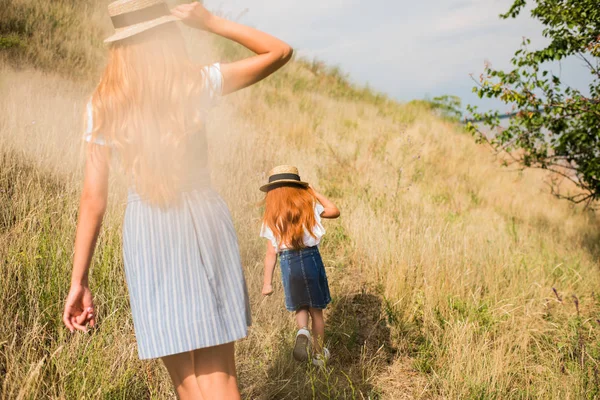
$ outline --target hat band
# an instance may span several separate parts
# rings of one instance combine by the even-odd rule
[[[269,183],[271,183],[275,181],[287,179],[293,180],[300,181],[300,176],[296,174],[290,173],[284,173],[280,174],[275,174],[269,177]]]
[[[111,17],[112,22],[115,29],[129,26],[156,19],[160,17],[170,15],[169,9],[165,3],[161,2],[149,7],[138,10],[125,13],[114,16]]]

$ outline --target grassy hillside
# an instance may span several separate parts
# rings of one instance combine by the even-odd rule
[[[598,367],[600,356],[599,234],[597,216],[550,197],[539,172],[516,173],[503,169],[486,148],[479,146],[456,125],[436,118],[421,104],[398,104],[368,90],[350,85],[338,71],[313,63],[295,61],[265,82],[224,99],[209,124],[213,184],[228,202],[234,218],[251,295],[254,323],[249,337],[236,346],[242,396],[253,399],[334,398],[541,398],[597,398],[600,394]],[[9,6],[0,10],[2,40],[17,38],[25,44],[3,52],[0,86],[0,399],[75,398],[127,399],[174,398],[166,372],[160,363],[138,361],[121,259],[120,226],[125,206],[123,184],[113,176],[111,200],[90,276],[101,325],[92,333],[71,335],[61,324],[61,312],[68,287],[81,175],[81,134],[83,105],[94,84],[101,63],[102,4],[69,1],[31,2],[8,0]],[[295,331],[292,316],[284,310],[281,284],[272,298],[261,298],[263,243],[258,237],[261,193],[257,190],[271,166],[284,162],[298,165],[302,176],[335,200],[343,211],[341,219],[328,223],[322,250],[334,299],[326,315],[329,346],[334,356],[326,373],[296,363],[289,357]],[[241,51],[220,41],[207,50],[208,36],[188,31],[192,53],[202,62],[238,57]],[[82,48],[81,56],[45,62],[45,48]],[[77,24],[53,25],[49,18],[31,19],[32,9],[71,18],[82,15]],[[46,43],[29,31],[50,28]],[[10,17],[16,27],[31,24],[32,29],[5,28]]]

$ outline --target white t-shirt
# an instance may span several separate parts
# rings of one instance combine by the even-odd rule
[[[202,68],[205,77],[204,98],[208,100],[206,105],[211,106],[215,104],[217,99],[222,95],[223,85],[223,79],[220,67],[220,63],[216,63]],[[85,133],[83,137],[86,142],[93,142],[100,145],[106,145],[107,143],[104,137],[100,134],[97,135],[95,139],[92,139],[93,123],[93,112],[91,100],[87,104],[87,124]]]
[[[326,232],[326,231],[321,222],[321,215],[324,211],[324,207],[319,202],[315,202],[314,210],[316,223],[312,230],[314,237],[305,229],[303,240],[304,245],[308,247],[318,246],[322,237]],[[279,244],[276,239],[274,234],[270,228],[263,222],[259,236],[270,240],[277,253],[288,248],[284,244]]]

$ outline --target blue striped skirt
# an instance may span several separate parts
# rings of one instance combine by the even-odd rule
[[[246,336],[251,321],[248,294],[241,264],[236,234],[228,208],[222,198],[208,186],[183,192],[181,204],[177,207],[162,209],[145,202],[134,192],[130,190],[123,226],[123,249],[125,269],[139,357],[141,359],[155,358],[235,341]]]

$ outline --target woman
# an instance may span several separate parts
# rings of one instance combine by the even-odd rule
[[[260,81],[284,65],[291,57],[292,49],[285,43],[265,33],[212,15],[199,3],[185,4],[170,10],[160,0],[120,0],[109,4],[109,13],[117,32],[106,40],[109,45],[109,60],[100,82],[88,104],[86,167],[77,228],[71,287],[66,302],[63,321],[70,330],[84,330],[96,324],[91,292],[88,283],[88,270],[106,206],[110,158],[113,153],[130,182],[123,232],[123,254],[139,357],[163,359],[180,399],[239,399],[234,359],[234,341],[246,336],[250,320],[248,297],[234,230],[229,212],[223,201],[210,187],[204,128],[207,109],[216,97],[231,93]],[[237,42],[257,54],[241,61],[202,67],[194,65],[188,57],[176,20]]]

